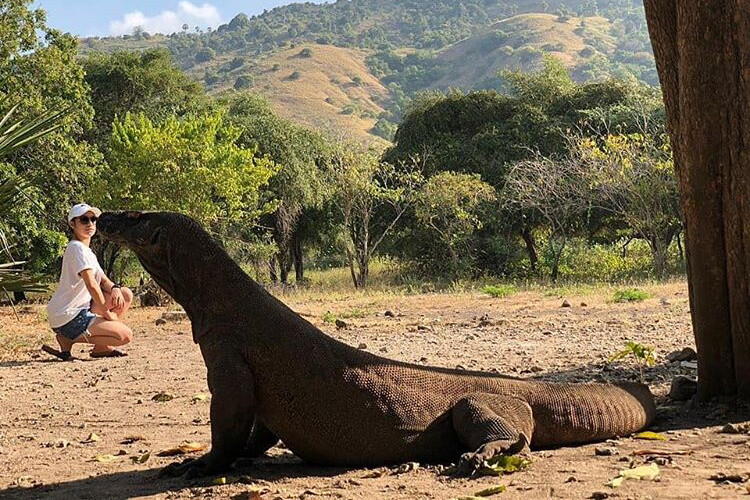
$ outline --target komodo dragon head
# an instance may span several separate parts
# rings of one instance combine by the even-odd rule
[[[205,276],[201,271],[205,262],[200,261],[210,257],[216,245],[203,240],[210,239],[197,223],[188,217],[176,213],[160,212],[106,212],[99,218],[98,229],[101,235],[106,239],[125,246],[134,252],[145,269],[166,292],[182,304],[201,287],[201,279]]]

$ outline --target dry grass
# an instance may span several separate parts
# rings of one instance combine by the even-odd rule
[[[450,73],[432,85],[435,89],[452,87],[469,88],[486,79],[495,77],[499,70],[516,68],[529,69],[532,62],[524,61],[519,54],[518,48],[529,47],[558,58],[564,62],[566,66],[573,67],[585,60],[579,53],[586,46],[585,39],[594,39],[608,50],[614,49],[614,42],[609,33],[612,24],[604,17],[572,17],[564,22],[558,21],[558,15],[536,13],[518,15],[498,22],[479,34],[457,43],[445,49],[439,57],[451,68]],[[511,34],[508,40],[495,50],[488,51],[479,49],[479,45],[489,33],[501,31]],[[510,56],[502,51],[503,46],[517,47]],[[550,50],[549,45],[560,45],[560,50]],[[520,37],[524,33],[528,38],[523,41]],[[586,27],[580,29],[582,21]]]

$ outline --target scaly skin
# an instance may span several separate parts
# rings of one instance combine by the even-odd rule
[[[200,475],[222,472],[239,456],[257,456],[281,439],[297,455],[310,463],[349,466],[373,466],[411,461],[448,462],[460,457],[459,470],[472,475],[484,461],[499,453],[514,453],[533,447],[583,443],[633,433],[650,424],[656,411],[648,388],[640,384],[552,384],[491,374],[419,366],[387,359],[351,347],[324,334],[252,281],[195,222],[184,216],[168,213],[106,213],[99,220],[99,229],[103,236],[132,248],[150,275],[185,309],[192,322],[194,339],[199,345],[208,370],[208,383],[211,394],[212,451],[197,461],[170,466],[166,473]]]

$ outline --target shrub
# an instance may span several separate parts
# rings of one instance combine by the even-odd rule
[[[313,54],[312,50],[309,48],[305,48],[298,53],[298,57],[303,58],[310,58],[314,55]]]
[[[294,81],[299,80],[301,77],[302,76],[301,72],[297,71],[295,71],[287,77],[287,80]]]
[[[504,298],[515,294],[518,292],[517,288],[512,285],[489,285],[482,288],[482,292],[495,298]]]
[[[243,75],[238,77],[235,81],[234,88],[240,90],[238,89],[243,89],[251,87],[254,85],[254,80],[252,76],[248,75]]]
[[[614,302],[618,303],[631,302],[639,302],[649,298],[650,296],[647,292],[637,289],[633,288],[631,289],[627,289],[617,290],[614,294]]]
[[[197,63],[207,62],[215,58],[215,51],[210,48],[204,48],[197,52],[195,56],[195,59]]]

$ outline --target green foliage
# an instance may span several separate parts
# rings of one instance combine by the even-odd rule
[[[207,47],[200,50],[196,53],[195,58],[196,62],[201,63],[207,62],[212,60],[216,57],[216,52],[209,47]]]
[[[237,128],[227,124],[222,113],[169,118],[160,123],[155,123],[143,114],[128,114],[113,123],[110,159],[111,168],[102,175],[98,192],[102,205],[138,210],[167,210],[185,213],[205,223],[211,223],[222,217],[252,221],[267,209],[262,200],[260,190],[277,170],[268,159],[256,157],[254,150],[242,148],[236,144],[242,132]]]
[[[0,179],[0,256],[0,289],[6,294],[16,292],[43,291],[45,287],[29,274],[18,267],[25,263],[15,260],[11,248],[11,244],[4,229],[8,221],[5,220],[12,212],[26,185],[22,180],[16,177],[2,175]],[[48,112],[27,122],[17,122],[11,121],[18,106],[14,106],[0,118],[0,159],[52,132],[61,127],[60,120],[69,113],[68,110]]]
[[[631,288],[629,289],[625,289],[617,290],[614,294],[613,298],[614,302],[618,303],[633,302],[640,302],[649,298],[650,298],[650,294],[642,290]]]
[[[640,379],[643,384],[644,380],[644,369],[647,367],[654,366],[656,362],[653,348],[633,341],[628,341],[624,349],[616,353],[607,360],[611,362],[622,360],[631,356],[637,363],[640,375]]]
[[[298,53],[298,57],[303,58],[310,58],[314,55],[312,49],[308,48],[304,48]]]
[[[83,136],[91,128],[93,112],[83,70],[78,60],[76,39],[46,26],[44,12],[30,8],[28,0],[5,0],[0,2],[0,100],[7,111],[12,105],[19,105],[12,120],[27,123],[52,110],[72,110],[57,123],[59,128],[6,156],[0,164],[0,179],[20,177],[27,183],[26,196],[21,197],[8,212],[2,214],[7,238],[15,243],[14,258],[30,262],[27,267],[38,272],[52,272],[59,254],[58,242],[65,237],[64,215],[72,203],[82,201],[102,166],[102,158],[97,148],[84,141]]]
[[[493,187],[482,181],[479,175],[458,173],[446,171],[435,175],[428,180],[419,193],[415,207],[415,220],[433,230],[447,249],[455,273],[460,273],[466,266],[465,256],[470,255],[471,249],[467,246],[467,242],[474,232],[482,227],[481,211],[486,204],[495,200],[495,192]]]
[[[494,298],[504,298],[515,294],[519,291],[515,286],[511,285],[488,285],[482,288],[482,292]]]
[[[153,49],[140,52],[128,52],[120,51],[110,54],[91,54],[84,62],[87,83],[91,90],[92,101],[95,111],[94,126],[88,137],[102,149],[107,150],[112,128],[112,124],[116,117],[121,117],[128,113],[143,113],[150,119],[158,122],[175,115],[181,116],[188,112],[198,109],[203,105],[204,97],[203,88],[175,66],[169,53],[162,49]]]
[[[235,80],[234,87],[237,90],[246,89],[252,87],[254,84],[254,78],[250,75],[241,75]]]
[[[321,318],[324,323],[331,324],[335,324],[337,317],[330,311],[326,311]]]
[[[290,75],[286,77],[286,80],[290,81],[294,81],[298,80],[302,77],[302,73],[299,71],[295,71],[290,74]]]

